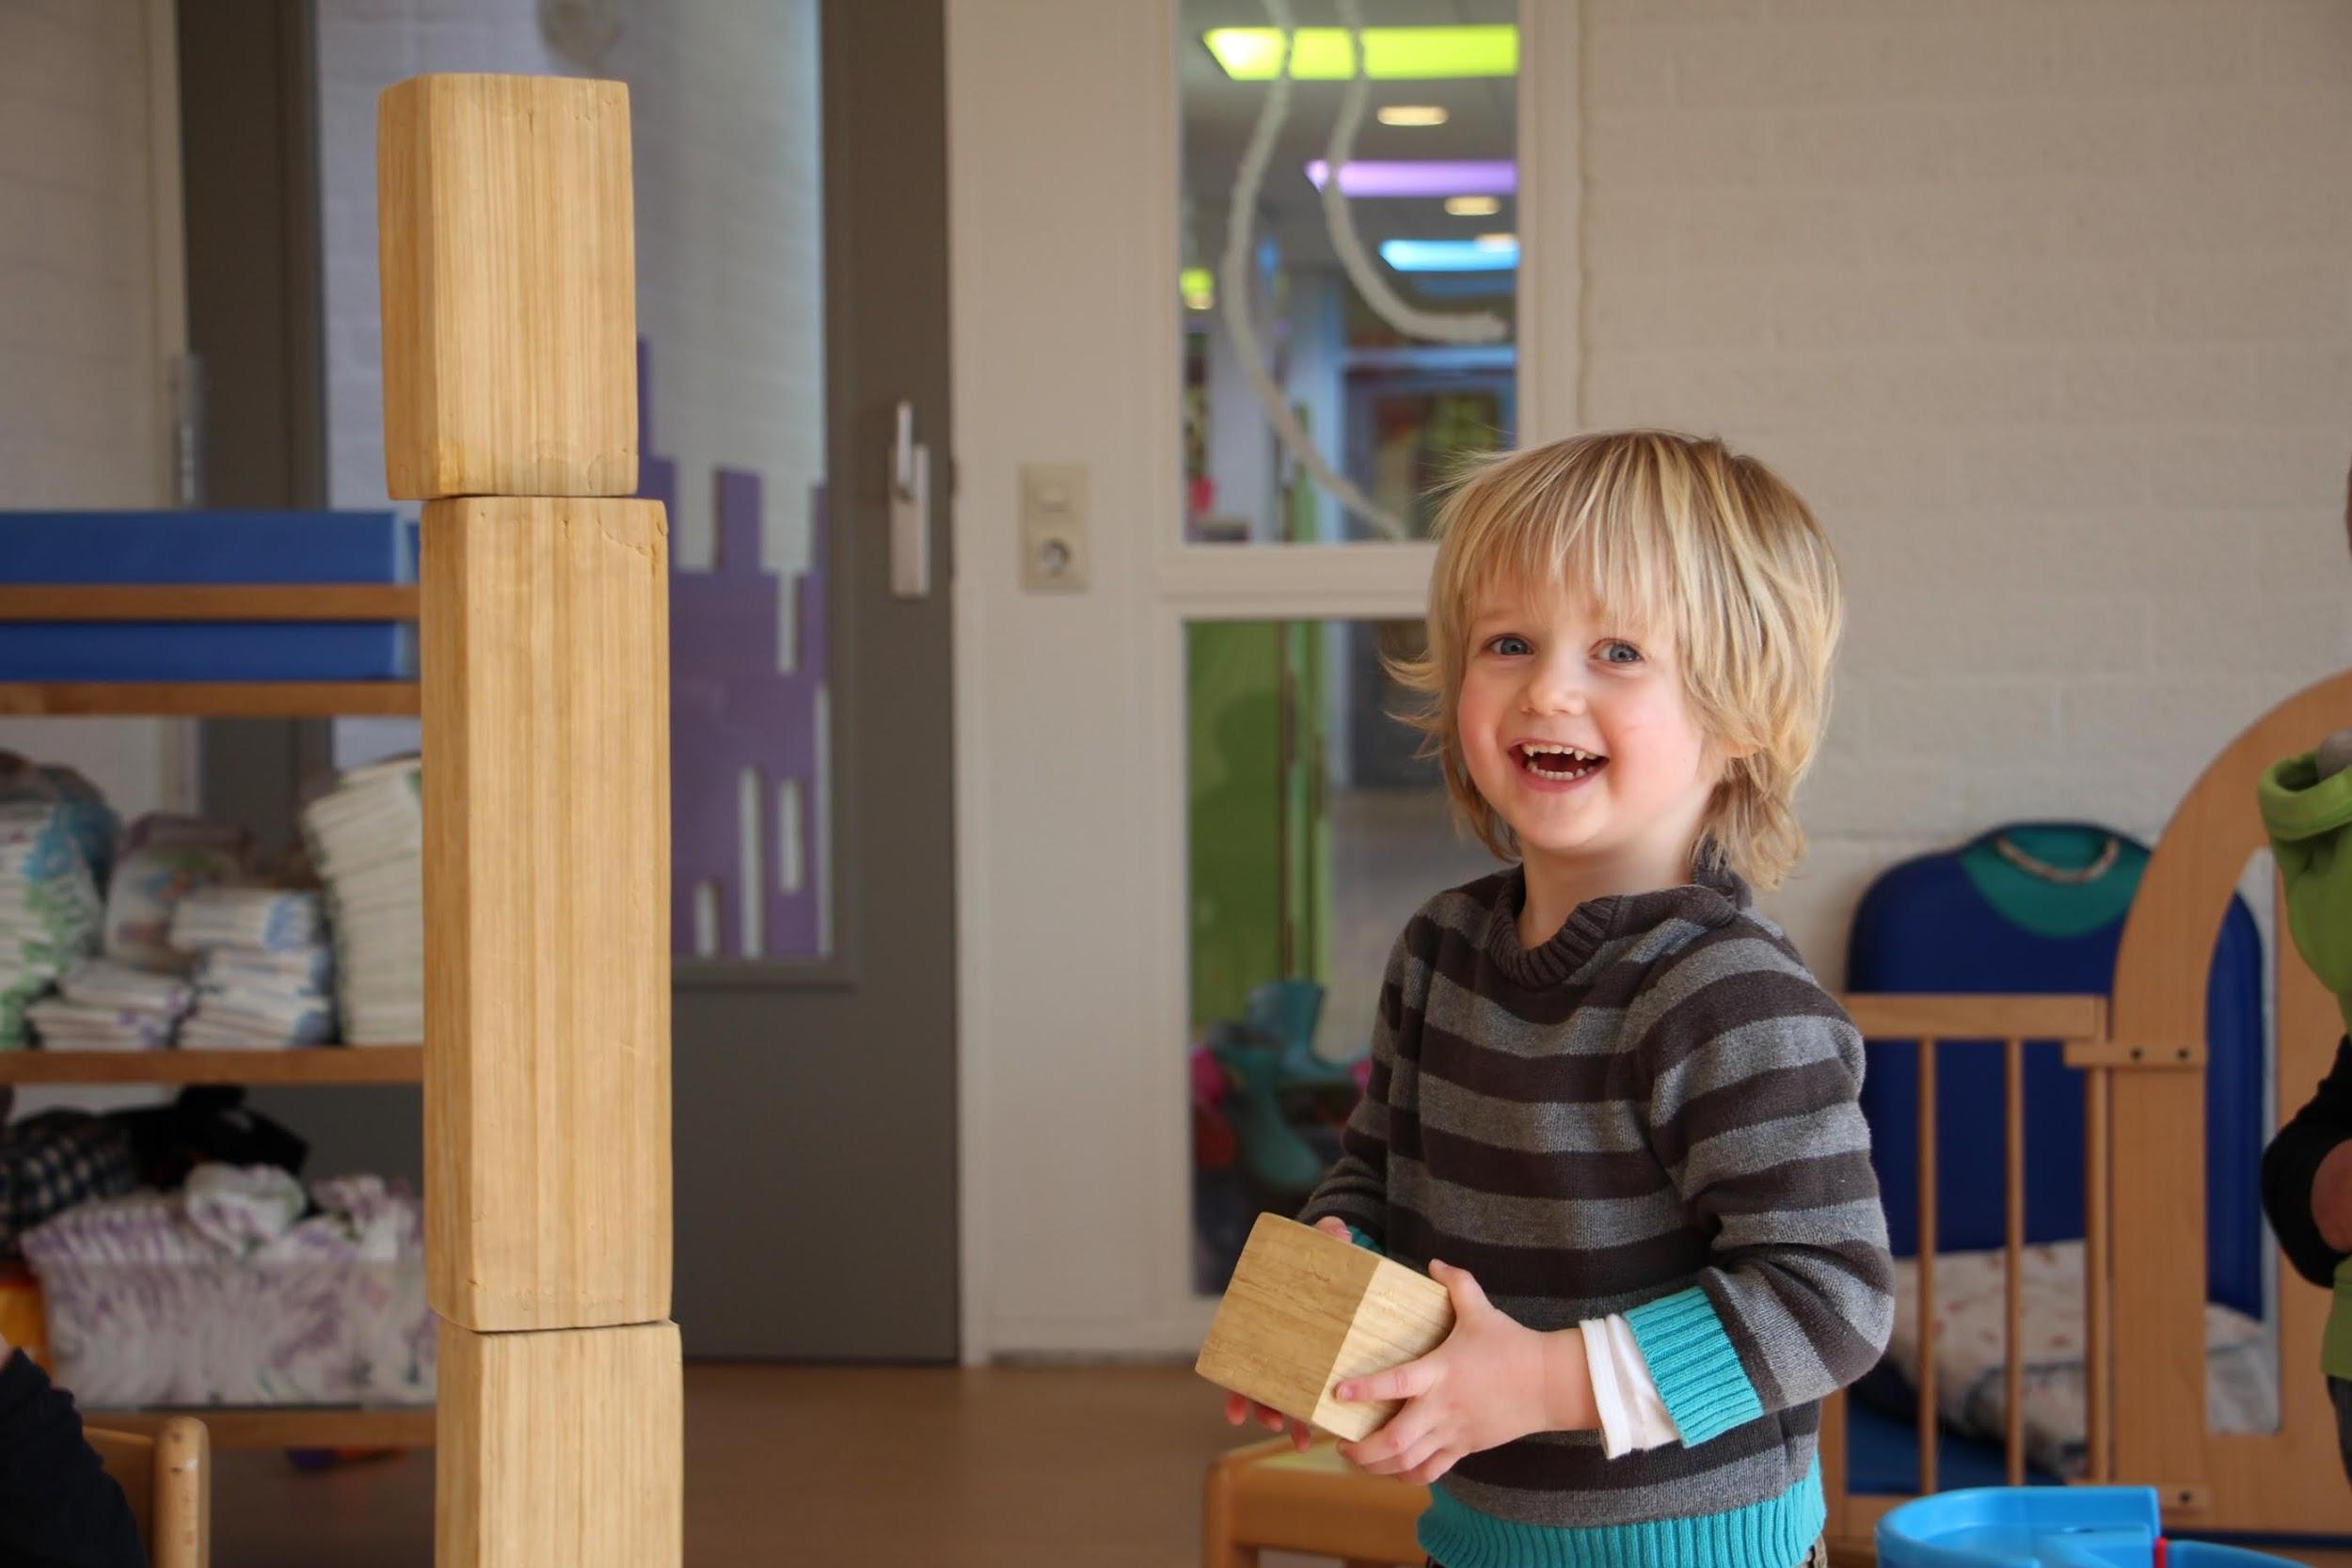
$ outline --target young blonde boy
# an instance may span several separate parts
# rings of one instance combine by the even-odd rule
[[[1820,1401],[1873,1366],[1892,1324],[1891,1265],[1857,1093],[1864,1060],[1858,1034],[1750,894],[1777,884],[1803,849],[1789,798],[1820,737],[1842,605],[1836,563],[1806,506],[1768,469],[1711,440],[1629,431],[1586,436],[1487,461],[1443,505],[1424,660],[1406,668],[1457,811],[1508,868],[1428,901],[1397,942],[1382,986],[1371,1080],[1333,1166],[1300,1216],[1428,1271],[1452,1292],[1457,1327],[1430,1355],[1338,1390],[1342,1398],[1407,1400],[1383,1430],[1342,1450],[1363,1470],[1435,1486],[1420,1543],[1439,1568],[1788,1567],[1816,1560],[1825,1512],[1816,1456]]]

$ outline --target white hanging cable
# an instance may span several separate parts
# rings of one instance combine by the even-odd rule
[[[1358,0],[1338,0],[1338,17],[1348,35],[1354,70],[1326,151],[1326,173],[1321,197],[1328,236],[1352,284],[1387,325],[1406,337],[1461,345],[1502,341],[1510,330],[1502,317],[1494,312],[1430,312],[1416,309],[1398,296],[1366,252],[1352,219],[1352,210],[1343,191],[1342,172],[1349,158],[1369,101],[1369,85],[1361,19]]]
[[[1276,139],[1289,111],[1294,27],[1286,0],[1263,0],[1270,19],[1280,34],[1280,61],[1236,175],[1230,206],[1226,242],[1219,271],[1219,304],[1240,364],[1279,442],[1330,495],[1389,540],[1404,540],[1409,531],[1402,521],[1379,507],[1328,464],[1295,420],[1282,393],[1268,374],[1250,316],[1250,257],[1256,203]]]

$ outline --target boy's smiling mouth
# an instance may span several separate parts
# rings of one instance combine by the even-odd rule
[[[1608,757],[1565,745],[1538,741],[1521,741],[1511,746],[1511,752],[1522,769],[1538,779],[1553,783],[1568,783],[1586,777],[1606,765]]]

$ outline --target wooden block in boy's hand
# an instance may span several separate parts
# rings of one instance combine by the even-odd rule
[[[1340,1382],[1401,1365],[1438,1348],[1453,1328],[1454,1315],[1447,1289],[1422,1274],[1315,1228],[1267,1212],[1257,1219],[1196,1364],[1197,1372],[1220,1386],[1346,1439],[1360,1440],[1383,1425],[1403,1402],[1340,1402],[1330,1393]]]

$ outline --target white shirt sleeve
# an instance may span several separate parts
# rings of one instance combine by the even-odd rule
[[[1623,1315],[1613,1314],[1605,1319],[1585,1321],[1581,1326],[1606,1456],[1612,1459],[1679,1440],[1680,1435],[1668,1414],[1629,1326]]]

